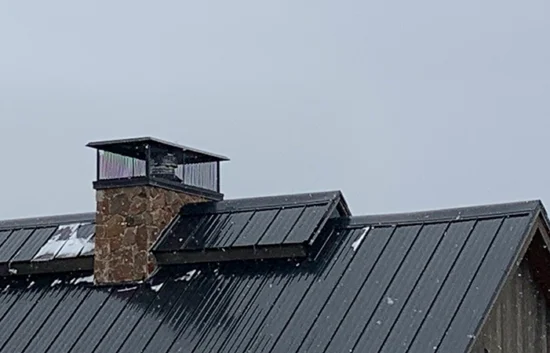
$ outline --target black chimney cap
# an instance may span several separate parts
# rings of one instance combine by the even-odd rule
[[[229,158],[221,155],[214,154],[174,143],[151,137],[139,137],[133,138],[90,142],[85,146],[100,150],[139,159],[144,159],[147,146],[153,146],[161,148],[171,152],[180,154],[182,151],[185,156],[186,163],[189,164],[196,163],[229,161]]]

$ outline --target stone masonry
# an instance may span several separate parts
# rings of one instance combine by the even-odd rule
[[[184,204],[207,201],[200,197],[152,186],[136,186],[97,190],[96,199],[97,204],[94,267],[94,277],[97,284],[127,283],[140,281],[146,279],[156,268],[155,259],[149,251],[163,229],[179,211]]]

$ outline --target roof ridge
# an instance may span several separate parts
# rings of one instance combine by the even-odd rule
[[[267,208],[302,206],[308,204],[323,202],[338,199],[343,199],[343,195],[341,191],[335,190],[331,191],[276,195],[254,197],[229,199],[218,201],[189,204],[183,206],[181,212],[188,215],[198,213],[220,213],[232,211],[242,211],[260,208],[266,209]]]
[[[10,219],[6,220],[0,220],[0,230],[4,228],[17,228],[38,227],[42,227],[52,225],[57,225],[62,224],[87,222],[95,220],[95,212],[88,212],[86,213],[79,213],[59,215],[47,216],[31,217]]]
[[[514,215],[534,212],[540,209],[545,209],[541,200],[529,200],[527,201],[520,201],[457,207],[407,212],[353,216],[343,219],[344,224],[351,227],[364,225],[381,224],[408,223],[418,223],[453,220],[484,217],[496,217],[504,215]]]

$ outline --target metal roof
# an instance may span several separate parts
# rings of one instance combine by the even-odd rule
[[[96,287],[66,278],[61,284],[52,276],[24,279],[19,283],[4,277],[0,297],[0,352],[159,352],[264,352],[277,353],[308,352],[319,353],[342,352],[385,352],[390,353],[465,352],[521,249],[529,239],[530,230],[540,211],[540,202],[465,209],[454,211],[385,216],[349,218],[328,221],[325,229],[329,234],[319,252],[306,260],[279,260],[174,266],[165,268],[153,278],[153,282],[132,287]]]
[[[0,275],[13,274],[41,273],[75,271],[91,268],[93,260],[95,221],[95,213],[85,213],[81,214],[0,221]]]
[[[349,215],[340,191],[330,192],[264,197],[195,204],[185,206],[160,238],[154,248],[155,255],[161,264],[169,264],[193,262],[207,262],[240,259],[251,257],[266,257],[266,253],[275,246],[275,251],[271,251],[269,257],[289,257],[289,251],[279,252],[293,245],[300,246],[314,243],[329,218]],[[304,256],[306,252],[296,248],[294,254]],[[238,256],[230,251],[239,249]],[[215,254],[209,250],[219,250]]]

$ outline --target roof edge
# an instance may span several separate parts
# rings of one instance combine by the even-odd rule
[[[388,225],[398,223],[402,224],[431,222],[438,221],[461,220],[472,218],[487,217],[496,217],[506,215],[533,213],[539,210],[545,210],[541,200],[530,200],[528,201],[512,202],[452,208],[428,210],[424,211],[387,214],[365,215],[342,218],[341,222],[341,226],[350,227],[358,227],[368,225]]]
[[[232,211],[244,211],[252,209],[260,209],[280,207],[290,207],[313,204],[338,200],[341,202],[343,198],[341,191],[327,191],[325,192],[319,192],[292,194],[277,195],[256,197],[231,199],[227,199],[220,201],[198,203],[188,204],[183,206],[180,213],[187,215],[199,213],[220,213]],[[347,209],[347,205],[344,207]]]
[[[171,147],[194,153],[206,155],[213,157],[222,161],[227,161],[231,160],[226,156],[222,155],[201,150],[187,146],[172,142],[149,136],[145,136],[141,137],[127,138],[116,139],[97,141],[88,142],[85,146],[95,149],[102,149],[113,145],[129,143],[143,143],[147,142],[170,146]]]
[[[548,218],[544,206],[540,200],[535,201],[530,201],[537,205],[533,210],[531,218],[527,224],[524,237],[518,248],[514,257],[507,266],[498,285],[497,289],[491,298],[489,306],[486,309],[482,318],[475,329],[473,335],[478,338],[486,324],[492,310],[494,306],[498,301],[506,284],[510,279],[510,278],[519,267],[522,260],[526,259],[527,252],[532,243],[539,228],[537,225],[538,222],[545,223],[545,226],[548,226]],[[470,351],[475,342],[473,339],[468,346],[466,351]],[[550,255],[550,248],[547,248],[548,257]]]
[[[53,225],[89,222],[94,222],[96,214],[93,211],[88,213],[81,213],[61,215],[21,218],[5,220],[0,221],[0,230],[4,229],[8,229],[37,227],[45,227]]]

